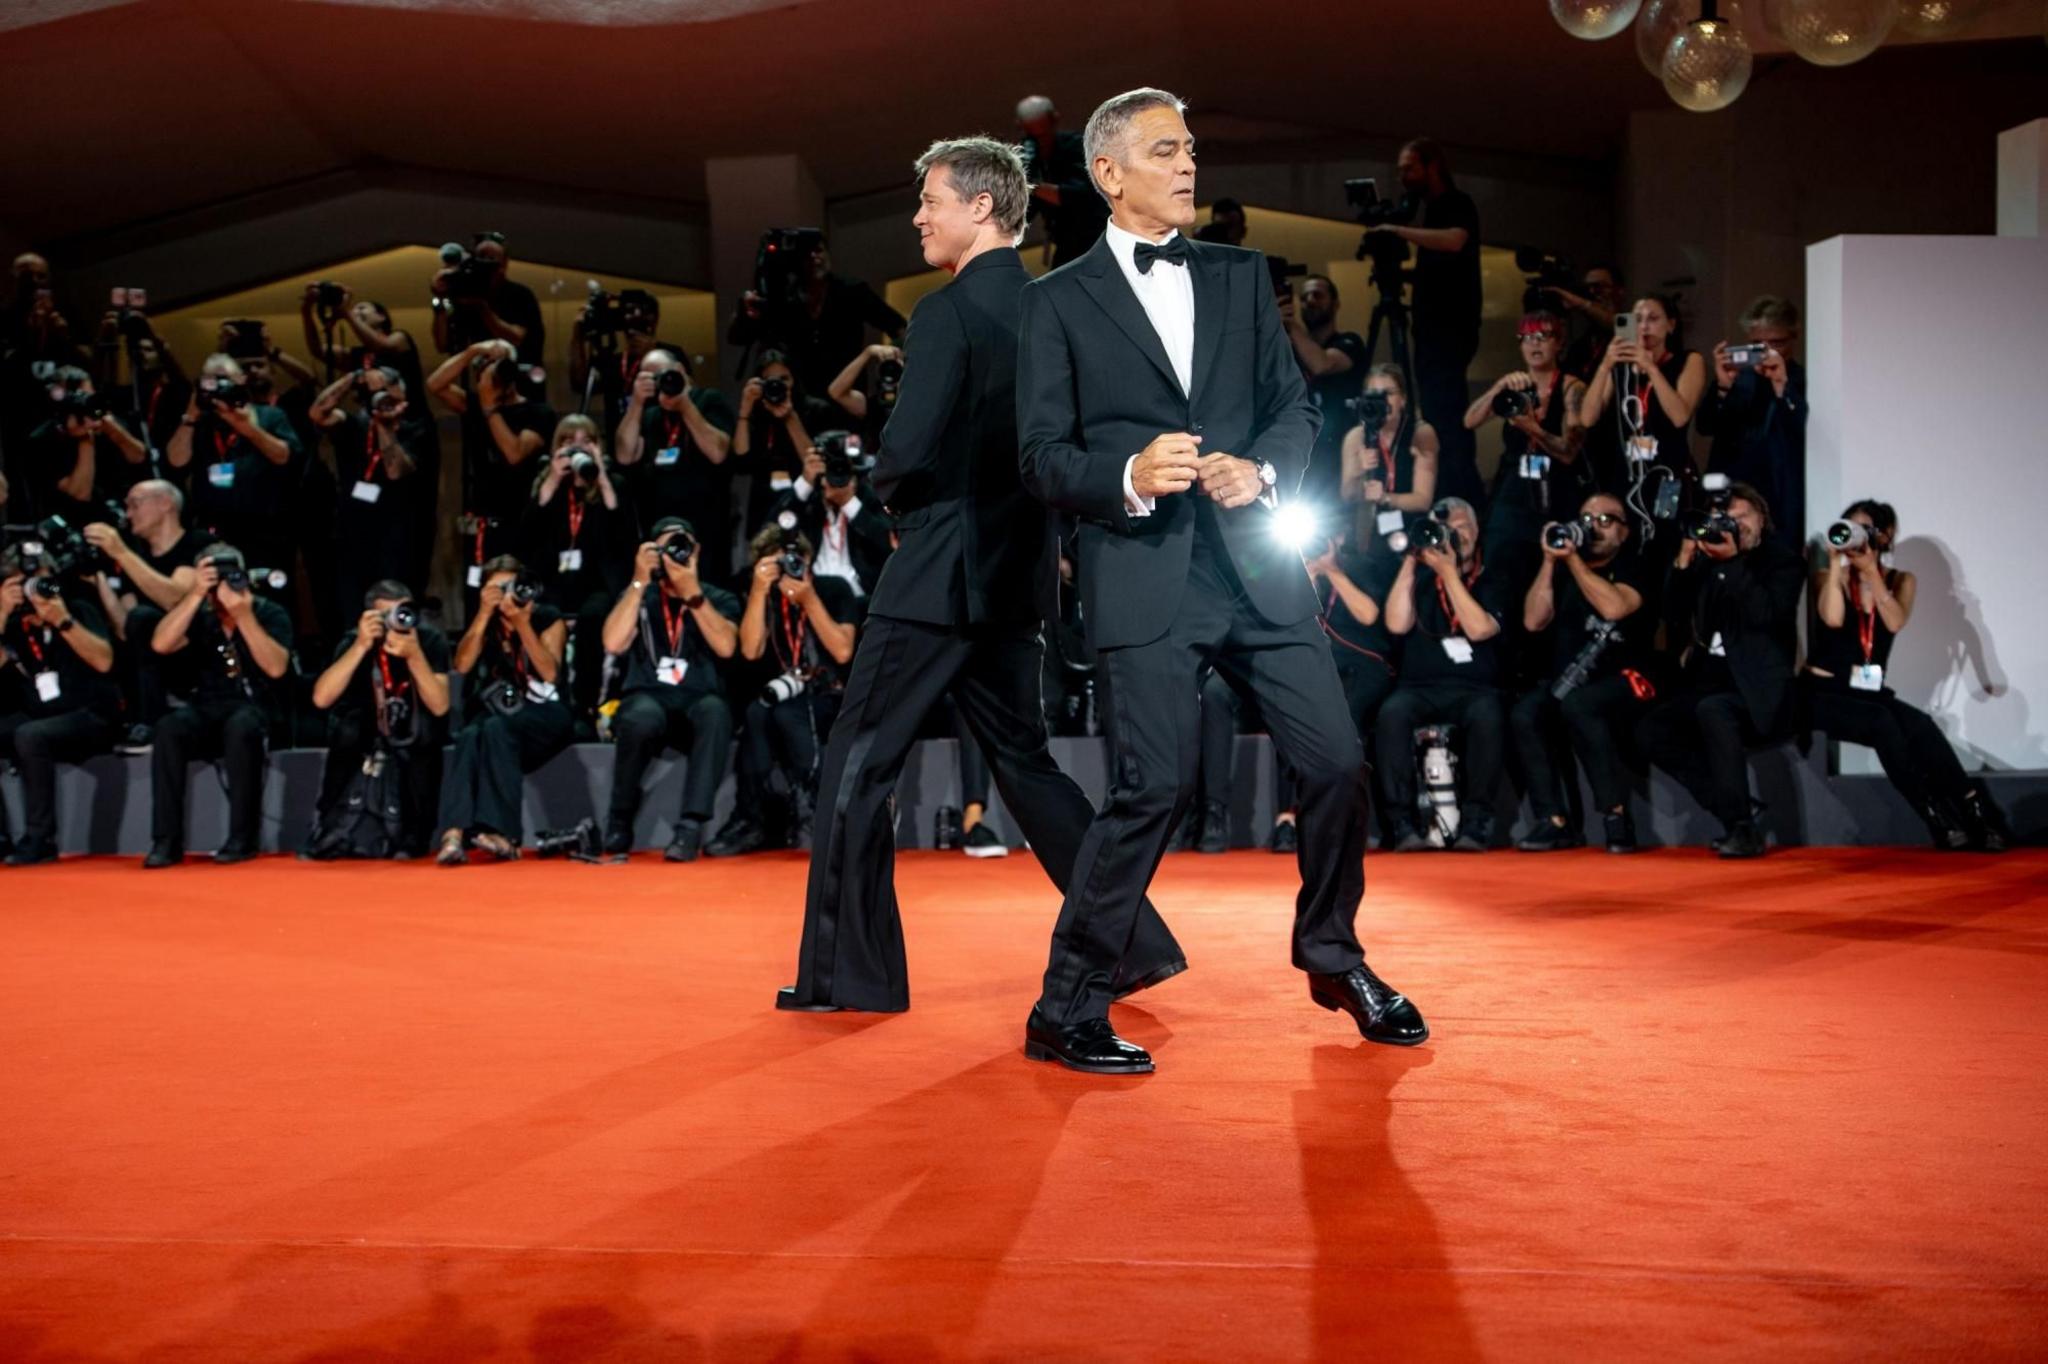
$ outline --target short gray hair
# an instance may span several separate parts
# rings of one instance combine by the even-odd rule
[[[1766,294],[1753,299],[1739,320],[1744,330],[1761,325],[1779,327],[1789,331],[1798,329],[1800,324],[1800,312],[1796,304],[1782,297]]]
[[[1178,114],[1185,114],[1186,104],[1180,98],[1162,89],[1145,87],[1118,94],[1103,102],[1091,115],[1084,129],[1084,152],[1091,180],[1106,201],[1109,197],[1093,174],[1096,158],[1106,156],[1120,164],[1125,164],[1123,155],[1128,145],[1131,126],[1137,115],[1150,108],[1167,108]]]
[[[184,495],[174,483],[160,479],[149,479],[138,482],[131,491],[148,495],[162,496],[169,500],[176,513],[182,515],[184,508]]]
[[[946,167],[952,187],[963,201],[970,201],[985,193],[991,196],[996,223],[1014,239],[1022,235],[1030,194],[1030,185],[1017,148],[985,136],[936,141],[915,162],[915,171],[921,187],[934,167]]]

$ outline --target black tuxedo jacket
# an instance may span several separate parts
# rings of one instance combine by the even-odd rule
[[[1016,249],[1002,248],[975,257],[950,283],[919,301],[906,336],[903,378],[871,478],[894,519],[900,543],[872,592],[869,614],[946,626],[1039,620],[1051,598],[1056,563],[1052,516],[1021,486],[1017,453],[1016,358],[1020,292],[1030,280]]]
[[[1790,704],[1796,659],[1799,600],[1806,583],[1806,566],[1800,554],[1768,539],[1756,549],[1721,562],[1698,552],[1687,569],[1672,571],[1666,593],[1667,619],[1672,637],[1689,642],[1683,661],[1688,670],[1701,666],[1714,633],[1721,633],[1728,666],[1756,730],[1767,736],[1782,736],[1791,726]]]
[[[1255,611],[1272,625],[1285,626],[1310,618],[1318,607],[1299,553],[1273,535],[1271,508],[1262,501],[1230,511],[1206,502],[1198,491],[1160,498],[1150,516],[1128,516],[1122,479],[1127,461],[1163,432],[1198,431],[1204,453],[1224,452],[1273,465],[1281,501],[1295,497],[1321,422],[1284,334],[1266,265],[1259,252],[1191,241],[1195,332],[1192,394],[1183,394],[1161,342],[1104,239],[1080,259],[1039,279],[1023,290],[1017,391],[1020,457],[1025,486],[1058,511],[1080,518],[1078,578],[1090,642],[1099,649],[1150,643],[1168,631],[1187,581],[1198,520],[1211,517]]]
[[[847,551],[864,593],[872,594],[892,553],[892,522],[874,488],[863,482],[855,491],[862,504],[861,511],[849,525]],[[822,485],[812,488],[809,498],[798,499],[793,487],[782,492],[771,505],[764,524],[773,524],[784,510],[795,512],[798,529],[811,541],[815,554],[824,544],[826,517],[825,489]]]

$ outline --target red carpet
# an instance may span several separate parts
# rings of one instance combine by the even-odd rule
[[[1056,901],[1033,863],[911,854],[902,865],[916,1008],[885,1020],[775,1014],[770,996],[792,973],[804,864],[794,856],[672,868],[643,853],[628,868],[201,866],[146,877],[125,860],[0,873],[0,1359],[46,1361],[537,1361],[769,1359],[2037,1358],[2048,1344],[2048,860],[1812,850],[1732,867],[1700,853],[1373,857],[1364,930],[1376,965],[1425,1009],[1436,1037],[1412,1053],[1370,1046],[1310,1002],[1286,955],[1290,865],[1262,853],[1171,857],[1155,890],[1194,968],[1116,1015],[1161,1063],[1147,1080],[1097,1080],[1022,1060],[1019,1044]]]

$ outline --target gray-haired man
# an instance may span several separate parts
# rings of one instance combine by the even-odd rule
[[[914,220],[927,264],[952,272],[953,280],[918,303],[905,341],[904,376],[871,479],[894,518],[900,544],[874,588],[840,712],[825,751],[797,982],[778,993],[777,1007],[805,1011],[901,1011],[910,1004],[901,927],[893,885],[894,815],[891,793],[926,711],[949,690],[989,760],[996,785],[1050,877],[1064,890],[1092,812],[1086,798],[1049,756],[1039,692],[1042,618],[1054,588],[1056,565],[1052,518],[1020,484],[1015,409],[1016,328],[1026,274],[1016,248],[1030,192],[1016,149],[982,137],[936,143],[916,162],[921,202]],[[1114,978],[1121,994],[1144,988],[1185,969],[1182,950],[1147,903]]]

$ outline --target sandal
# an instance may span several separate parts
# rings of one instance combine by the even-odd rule
[[[518,860],[520,856],[519,848],[501,835],[490,832],[476,834],[473,840],[474,844],[499,862]]]
[[[464,865],[467,861],[464,837],[461,831],[451,829],[444,836],[436,859],[439,866],[449,867]]]

